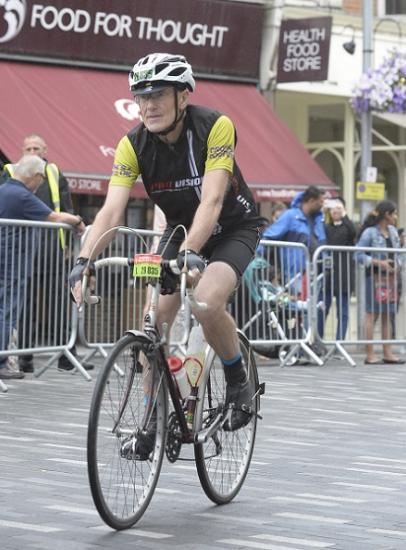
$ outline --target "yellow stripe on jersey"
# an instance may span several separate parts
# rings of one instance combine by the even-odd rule
[[[232,173],[233,171],[235,140],[235,130],[232,122],[227,116],[223,115],[217,119],[210,132],[207,143],[207,157],[205,165],[205,172],[206,172],[216,169],[224,169]]]
[[[114,185],[127,187],[131,188],[136,181],[140,173],[137,156],[127,136],[124,136],[118,144],[115,154],[113,167],[109,185]]]

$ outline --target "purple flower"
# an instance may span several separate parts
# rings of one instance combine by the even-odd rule
[[[406,55],[394,49],[383,61],[381,65],[375,69],[370,68],[366,73],[362,74],[359,80],[352,90],[353,95],[350,99],[350,103],[354,111],[359,115],[365,112],[371,111],[406,112]]]

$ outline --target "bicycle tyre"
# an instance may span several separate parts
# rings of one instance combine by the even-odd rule
[[[147,351],[149,344],[147,337],[129,333],[122,337],[113,348],[99,374],[94,390],[89,417],[87,447],[88,474],[92,497],[99,514],[106,524],[117,530],[130,528],[138,521],[147,509],[157,484],[163,460],[168,412],[166,382],[157,362]],[[147,429],[153,408],[156,412],[156,434],[153,450],[148,460],[140,460],[134,457],[122,456],[124,445],[141,428]],[[146,372],[152,372],[154,380],[150,400],[145,399]]]
[[[220,430],[216,432],[221,448],[220,455],[216,449],[216,443],[212,437],[206,443],[195,444],[194,449],[196,466],[201,485],[208,498],[218,504],[224,504],[230,502],[239,492],[244,482],[249,469],[255,442],[257,422],[257,414],[259,407],[259,396],[252,401],[253,414],[249,424],[233,432]],[[205,367],[205,375],[200,388],[195,417],[195,428],[197,432],[205,427],[207,421],[212,411],[225,402],[225,384],[223,367],[217,355],[211,350],[208,355]],[[239,332],[240,349],[246,366],[249,378],[252,382],[253,394],[257,392],[259,387],[258,376],[254,355],[248,340],[243,333]]]

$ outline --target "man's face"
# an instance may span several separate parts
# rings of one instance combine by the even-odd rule
[[[41,138],[37,137],[29,137],[24,140],[23,145],[23,155],[27,155],[29,154],[38,156],[42,158],[45,156],[47,150],[45,142]]]
[[[143,121],[147,129],[153,133],[158,133],[169,127],[175,121],[175,93],[178,94],[178,108],[183,110],[187,106],[188,90],[180,92],[174,90],[174,88],[169,86],[161,90],[143,95],[137,96],[136,100],[140,108],[140,113]]]
[[[44,181],[44,176],[45,175],[38,173],[33,176],[27,181],[26,186],[29,190],[30,189],[34,194],[42,184]]]
[[[321,211],[323,207],[324,202],[324,198],[322,194],[321,196],[317,198],[313,198],[309,200],[309,212],[310,214],[314,214]]]

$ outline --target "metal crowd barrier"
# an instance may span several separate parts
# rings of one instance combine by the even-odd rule
[[[258,254],[248,267],[243,277],[231,309],[237,324],[247,336],[258,352],[269,357],[280,358],[282,365],[295,363],[302,355],[319,365],[324,363],[314,350],[312,339],[310,317],[310,294],[313,288],[310,282],[312,274],[309,252],[303,244],[277,241],[263,240]]]
[[[318,247],[311,262],[307,248],[302,244],[263,240],[261,253],[249,265],[230,306],[231,313],[259,353],[280,359],[282,365],[292,364],[301,356],[307,356],[315,364],[322,365],[334,353],[338,353],[352,365],[356,364],[347,351],[348,347],[374,343],[405,345],[406,321],[406,307],[403,291],[406,287],[405,249],[381,249],[350,247]],[[106,357],[107,351],[128,329],[142,328],[143,313],[148,291],[143,279],[135,280],[129,270],[123,267],[107,267],[98,272],[95,292],[103,298],[97,306],[86,306],[80,313],[70,300],[68,276],[80,247],[79,240],[75,238],[70,226],[51,223],[0,220],[0,356],[43,355],[51,356],[34,375],[39,376],[64,353],[87,380],[92,379],[70,351],[78,339],[89,351],[89,356],[97,352]],[[159,234],[152,231],[119,228],[111,243],[101,256],[132,256],[136,253],[149,252],[155,248]],[[396,280],[379,267],[369,271],[363,260],[363,253],[390,259],[397,265]],[[188,325],[179,331],[175,325],[171,334],[172,349],[185,350],[188,334]],[[66,245],[63,250],[60,245],[59,229],[64,228]],[[319,342],[328,350],[323,358],[317,349]],[[365,335],[365,327],[374,327],[372,336]],[[179,313],[190,320],[190,310]],[[6,389],[5,384],[0,382],[0,389]],[[378,322],[373,324],[374,315]]]
[[[324,363],[310,345],[311,339],[309,315],[310,291],[309,276],[311,265],[306,247],[301,244],[264,241],[264,253],[251,264],[229,307],[239,326],[259,351],[275,350],[283,364],[288,364],[302,355],[307,355],[315,363],[320,365]],[[143,280],[135,280],[126,267],[105,267],[97,275],[95,293],[103,298],[98,305],[84,308],[79,317],[79,337],[83,344],[103,356],[128,329],[142,327],[144,306],[147,295],[147,289]],[[154,246],[154,240],[160,235],[151,231],[120,228],[109,246],[98,258],[109,256],[131,257],[136,253],[149,252]],[[171,348],[185,352],[190,323],[178,330],[175,322],[171,335]],[[190,311],[180,311],[178,315],[190,320]]]
[[[17,356],[32,355],[51,355],[40,370],[35,371],[35,376],[39,376],[62,355],[66,355],[86,379],[91,379],[87,373],[69,350],[75,344],[77,333],[76,313],[69,298],[68,278],[72,265],[74,236],[71,226],[62,224],[5,219],[0,219],[0,357],[11,357],[11,361],[17,361]],[[65,248],[61,246],[61,230],[63,230]]]
[[[404,296],[406,277],[406,249],[359,247],[322,246],[317,249],[312,260],[312,269],[322,274],[322,286],[313,292],[311,305],[312,315],[312,329],[316,335],[329,348],[329,355],[337,351],[347,357],[346,348],[371,344],[396,345],[401,346],[404,353],[406,326],[406,307]],[[390,263],[388,271],[383,265],[369,266],[369,258]],[[317,300],[324,306],[316,312]]]

